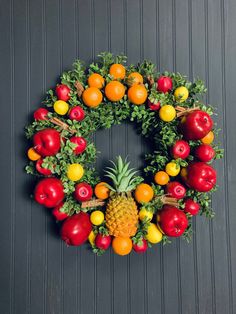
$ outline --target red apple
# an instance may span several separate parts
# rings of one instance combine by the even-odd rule
[[[71,137],[70,140],[73,143],[78,145],[74,148],[73,152],[74,150],[75,155],[76,155],[80,154],[84,152],[87,146],[87,142],[83,137],[79,137],[73,136],[75,137]]]
[[[157,90],[160,92],[166,93],[172,90],[172,85],[173,87],[172,80],[170,77],[165,76],[161,76],[157,81]]]
[[[47,116],[49,112],[47,109],[43,108],[41,108],[37,109],[34,113],[34,119],[38,121],[41,120],[47,120]]]
[[[133,243],[133,247],[134,251],[138,253],[142,253],[146,252],[146,251],[148,248],[148,244],[146,240],[144,238],[143,240],[142,238],[141,243]]]
[[[39,154],[44,157],[45,156],[52,156],[56,154],[57,154],[60,149],[60,144],[61,146],[60,139],[60,133],[56,130],[51,128],[47,128],[37,132],[34,136],[33,139],[34,147],[38,154]]]
[[[92,188],[89,184],[85,182],[80,182],[82,183],[79,183],[75,186],[74,197],[77,201],[81,202],[88,201],[92,198],[93,193],[93,189]]]
[[[42,167],[43,159],[39,159],[38,161],[37,159],[36,166],[36,170],[41,174],[47,176],[51,175],[52,173],[50,169],[47,169]]]
[[[185,212],[190,214],[193,215],[197,215],[200,209],[200,204],[189,198],[184,201],[184,207],[185,205],[184,210]]]
[[[209,114],[201,110],[195,110],[182,119],[180,125],[180,130],[183,134],[185,139],[188,140],[198,140],[202,138],[210,132],[213,126],[213,122]]]
[[[199,192],[207,192],[211,190],[215,186],[216,182],[217,175],[216,170],[209,165],[203,162],[195,162],[190,164],[187,168],[187,175],[185,180],[187,185],[191,188]]]
[[[56,90],[56,94],[58,99],[61,100],[65,101],[65,102],[69,100],[70,98],[69,92],[70,94],[70,89],[67,85],[63,84],[59,84],[61,85],[57,85]]]
[[[39,181],[35,188],[34,195],[35,201],[42,205],[43,205],[48,208],[52,208],[60,204],[64,198],[64,188],[61,180],[60,180],[56,178],[43,178],[43,179]]]
[[[78,214],[73,214],[75,215],[71,216],[64,221],[61,230],[61,237],[64,242],[68,245],[78,246],[81,245],[87,241],[89,235],[92,230],[92,224],[90,221],[89,215],[87,213],[83,212],[79,212]]]
[[[69,112],[69,117],[71,120],[82,121],[84,119],[85,115],[85,113],[82,107],[78,106],[75,106],[74,108],[73,106]]]
[[[167,236],[174,237],[179,237],[183,234],[186,229],[188,225],[188,220],[185,213],[181,210],[173,206],[167,205],[165,205],[161,211],[159,215],[159,219],[160,219],[159,223],[162,230]]]
[[[181,199],[185,197],[186,191],[185,187],[180,183],[176,181],[171,181],[173,182],[168,183],[166,189],[166,193],[172,197],[177,199]]]
[[[52,210],[52,212],[53,216],[55,217],[57,221],[61,221],[67,218],[68,216],[68,214],[64,212],[60,211],[61,208],[64,204],[64,202],[62,202],[57,206]]]
[[[174,145],[173,145],[171,149],[171,153],[173,157],[173,158],[177,159],[178,158],[185,159],[189,156],[190,152],[190,148],[189,143],[183,140],[177,140]]]
[[[111,236],[109,235],[103,235],[99,233],[96,235],[95,242],[96,247],[102,250],[107,250],[109,247],[111,243]]]
[[[195,150],[195,156],[201,161],[208,162],[213,159],[215,155],[215,151],[210,145],[206,144],[200,144]]]
[[[148,106],[150,109],[151,110],[155,111],[160,109],[160,102],[155,103],[151,102],[148,98],[148,103],[147,101]]]
[[[186,191],[185,187],[180,183],[176,181],[171,181],[173,182],[168,183],[166,187],[166,193],[172,197],[177,198],[179,200],[185,197]]]

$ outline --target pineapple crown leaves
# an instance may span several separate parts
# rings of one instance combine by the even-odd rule
[[[113,186],[108,185],[110,189],[114,192],[120,193],[125,192],[130,192],[135,189],[138,183],[140,183],[140,177],[136,176],[137,172],[134,168],[129,168],[131,162],[127,162],[127,156],[123,162],[123,160],[121,156],[117,156],[117,161],[116,163],[112,161],[111,162],[113,166],[114,167],[107,167],[106,174],[106,176],[110,178],[112,180]]]

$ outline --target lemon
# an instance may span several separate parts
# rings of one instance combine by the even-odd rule
[[[68,103],[64,102],[66,101],[61,100],[57,100],[54,104],[54,110],[57,114],[61,115],[65,115],[68,111],[69,110],[69,106]]]
[[[146,208],[141,208],[141,210],[139,212],[139,219],[142,221],[146,219],[150,221],[151,221],[153,217],[153,213],[152,212],[145,209]]]
[[[174,162],[170,162],[166,164],[165,170],[169,176],[177,176],[179,174],[180,170],[180,166]]]
[[[161,241],[162,239],[162,234],[160,230],[158,228],[156,224],[152,223],[148,226],[147,232],[146,239],[151,243],[155,244]]]
[[[83,177],[84,171],[83,167],[79,164],[75,163],[74,164],[70,164],[68,167],[67,172],[67,176],[70,180],[74,181],[78,181],[79,180]]]
[[[189,92],[187,88],[184,86],[183,86],[176,88],[176,90],[174,92],[174,94],[176,101],[180,102],[184,102],[188,97],[189,96]]]
[[[95,240],[96,236],[93,230],[92,230],[89,235],[88,238],[89,241],[92,247],[93,246],[95,245]]]
[[[176,111],[174,107],[171,105],[164,105],[164,107],[163,105],[159,111],[159,115],[160,119],[166,122],[169,122],[175,119],[176,115]]]
[[[97,211],[93,211],[90,217],[90,222],[91,220],[92,224],[97,226],[102,224],[104,220],[104,215],[102,211],[96,210]]]

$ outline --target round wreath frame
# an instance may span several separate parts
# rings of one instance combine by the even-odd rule
[[[186,77],[178,73],[165,72],[161,73],[157,72],[155,66],[152,62],[145,60],[139,64],[126,66],[127,75],[133,72],[138,72],[143,76],[145,86],[148,92],[148,100],[152,103],[169,104],[175,107],[177,114],[177,118],[168,123],[160,119],[157,111],[150,109],[147,104],[135,105],[130,102],[126,94],[121,100],[115,103],[108,100],[103,93],[103,101],[97,108],[89,108],[83,103],[81,95],[83,90],[87,88],[87,79],[93,72],[102,75],[107,83],[113,79],[109,72],[110,66],[115,63],[126,64],[127,57],[123,55],[115,56],[111,53],[106,52],[98,54],[98,61],[92,63],[87,67],[79,60],[74,61],[72,70],[62,73],[59,84],[66,84],[70,89],[70,97],[68,101],[69,107],[80,106],[85,110],[85,118],[81,121],[71,120],[66,116],[58,115],[53,109],[53,105],[57,99],[54,90],[50,89],[43,103],[50,111],[47,120],[36,120],[26,127],[25,132],[27,139],[31,139],[35,133],[46,128],[54,128],[61,133],[61,137],[67,140],[62,141],[60,152],[53,156],[44,157],[42,167],[50,169],[54,176],[59,177],[63,183],[65,195],[64,204],[60,210],[70,216],[81,211],[90,212],[100,207],[99,201],[84,204],[76,201],[73,196],[75,184],[85,181],[93,187],[100,181],[94,166],[97,155],[96,148],[92,140],[92,134],[101,128],[110,129],[112,125],[119,124],[126,120],[136,122],[139,132],[144,136],[152,140],[155,150],[145,156],[144,176],[140,181],[144,180],[152,185],[155,197],[148,203],[141,206],[155,214],[162,208],[165,195],[164,187],[153,183],[153,177],[156,172],[164,169],[167,162],[172,162],[173,158],[170,153],[170,147],[183,136],[178,131],[179,117],[198,108],[206,112],[210,115],[214,115],[213,106],[203,104],[203,95],[206,91],[203,81],[198,79],[193,82],[188,81]],[[190,197],[200,204],[200,214],[210,218],[214,217],[214,212],[211,207],[211,193],[215,191],[216,187],[206,194],[191,189],[187,190],[186,197]],[[81,180],[74,182],[68,179],[66,175],[68,163],[79,163],[83,165],[85,172]],[[81,154],[73,155],[74,144],[69,141],[70,135],[83,136],[87,141],[86,150]],[[167,93],[158,92],[156,81],[162,75],[172,78],[173,86],[171,91]],[[137,233],[133,238],[133,242],[137,243],[146,235],[149,220],[140,221]],[[189,92],[189,96],[187,100],[181,103],[175,100],[174,93],[175,88],[185,86]],[[192,216],[187,214],[189,224],[182,237],[188,241],[192,238]],[[34,161],[30,161],[25,169],[27,173],[40,177],[44,177],[37,172]],[[187,160],[178,159],[173,161],[185,168],[193,158],[191,154]],[[107,234],[105,222],[100,226],[92,226],[95,234],[99,232]],[[222,158],[223,152],[219,145],[214,143],[215,159]],[[89,242],[97,255],[104,254],[104,250],[96,248],[94,241]],[[192,150],[201,141],[188,141]],[[170,238],[163,234],[162,243],[171,243]],[[183,200],[178,201],[178,207],[183,209]],[[216,138],[218,131],[214,123],[214,133]],[[128,83],[126,79],[121,82],[128,88]],[[171,204],[174,199],[170,199]],[[166,202],[168,203],[168,196]]]

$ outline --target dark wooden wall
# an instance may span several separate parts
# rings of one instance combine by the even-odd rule
[[[235,240],[236,234],[235,123],[236,107],[235,100],[236,80],[236,0],[106,0],[0,0],[0,91],[1,195],[0,262],[0,314],[7,314],[145,314],[150,313],[173,314],[182,313],[187,314],[236,313],[236,255]],[[193,241],[190,245],[182,241],[173,241],[172,245],[166,246],[157,245],[144,256],[138,256],[133,253],[127,257],[119,257],[110,252],[98,258],[85,248],[66,248],[58,237],[53,219],[47,211],[29,199],[29,192],[34,180],[24,173],[26,142],[23,136],[23,128],[42,99],[47,89],[54,86],[62,70],[69,69],[75,58],[79,57],[87,62],[93,60],[96,54],[106,49],[116,53],[124,52],[133,63],[146,58],[153,60],[160,70],[173,70],[187,74],[190,78],[198,76],[204,79],[208,88],[206,101],[215,105],[218,109],[217,121],[223,131],[219,137],[226,151],[224,160],[217,163],[219,189],[212,202],[217,215],[212,222],[200,216],[195,220]],[[142,166],[141,153],[146,147],[144,141],[137,135],[133,126],[125,125],[97,133],[96,142],[101,153],[98,162],[98,168],[108,159],[120,154],[128,154],[134,165]]]

